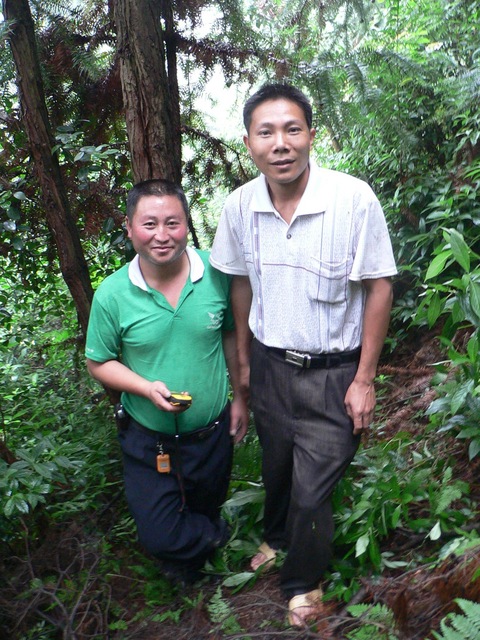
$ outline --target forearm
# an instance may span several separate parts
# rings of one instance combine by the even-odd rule
[[[246,401],[248,400],[249,392],[250,364],[250,352],[252,336],[248,323],[249,316],[252,300],[252,291],[248,277],[244,276],[234,276],[232,284],[231,296],[231,300],[236,330],[236,347],[240,377],[240,389]]]
[[[250,282],[248,276],[234,276],[232,281],[231,298],[233,312],[235,323],[236,341],[236,345],[239,362],[241,366],[249,363],[252,334],[248,322],[252,299],[252,292]]]
[[[224,353],[233,394],[232,405],[230,415],[230,434],[236,443],[240,442],[247,432],[249,414],[246,399],[242,389],[240,368],[238,360],[235,331],[228,331],[223,333],[223,349]]]
[[[224,331],[222,336],[224,353],[228,371],[230,383],[234,396],[241,392],[240,373],[236,342],[236,331]]]
[[[363,321],[362,352],[355,380],[368,385],[373,383],[376,373],[378,362],[386,337],[389,325],[393,294],[391,281],[387,277],[382,279],[366,281],[366,298]]]
[[[233,394],[233,399],[231,409],[230,433],[237,444],[246,434],[248,427],[249,414],[241,383],[241,377],[236,345],[236,339],[235,332],[224,332],[223,337],[223,347]]]
[[[93,377],[105,386],[115,390],[144,397],[151,401],[159,410],[170,412],[178,412],[179,409],[170,404],[166,399],[170,396],[170,391],[164,383],[160,381],[149,381],[133,371],[117,360],[110,360],[102,363],[87,359],[87,368],[91,376]]]
[[[369,280],[364,283],[366,290],[366,302],[364,310],[362,348],[360,362],[354,379],[345,396],[345,404],[347,412],[353,421],[353,434],[359,434],[370,425],[373,419],[376,401],[374,382],[378,362],[388,329],[392,300],[392,286],[389,279],[384,278],[377,280]]]
[[[148,388],[150,383],[144,378],[134,372],[117,360],[110,360],[102,363],[87,359],[87,368],[91,376],[104,385],[118,391],[125,392],[144,397],[148,397]]]

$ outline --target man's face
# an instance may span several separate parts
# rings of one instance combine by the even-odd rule
[[[135,251],[140,255],[140,260],[152,265],[159,267],[170,265],[180,258],[184,252],[187,245],[188,227],[187,218],[180,201],[176,196],[152,196],[143,196],[138,202],[135,212],[131,221],[126,221],[128,236],[131,240]]]
[[[315,133],[315,129],[309,129],[302,108],[294,102],[283,98],[275,100],[267,100],[254,109],[248,135],[244,137],[244,141],[257,167],[267,177],[269,185],[294,183],[302,177],[308,165],[310,151]]]

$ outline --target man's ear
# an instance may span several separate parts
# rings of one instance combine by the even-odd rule
[[[251,152],[249,143],[249,139],[247,134],[246,133],[243,137],[243,141],[247,149],[251,156]]]
[[[131,225],[128,216],[125,216],[124,221],[124,225],[127,231],[127,234],[130,239],[131,235]]]

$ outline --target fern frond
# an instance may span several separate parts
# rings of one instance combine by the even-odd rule
[[[434,637],[438,640],[478,640],[480,637],[480,604],[467,600],[459,598],[454,601],[462,608],[463,614],[450,613],[441,621],[440,625],[441,633],[433,632]]]
[[[208,611],[212,622],[217,623],[222,623],[230,616],[232,612],[231,608],[229,604],[223,597],[221,586],[219,586],[210,600],[207,606]]]
[[[228,602],[224,598],[222,593],[221,586],[219,586],[207,606],[211,620],[220,626],[223,631],[227,633],[236,633],[242,631],[242,629],[238,622],[232,609]]]

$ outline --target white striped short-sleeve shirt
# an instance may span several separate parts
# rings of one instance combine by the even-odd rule
[[[317,167],[311,160],[308,184],[291,222],[287,224],[273,206],[263,174],[228,195],[218,227],[210,258],[211,264],[223,272],[234,275],[249,275],[253,296],[249,320],[250,327],[257,339],[268,346],[312,353],[334,352],[354,349],[361,344],[364,295],[362,280],[393,276],[397,273],[387,226],[380,203],[367,183],[346,174]]]

